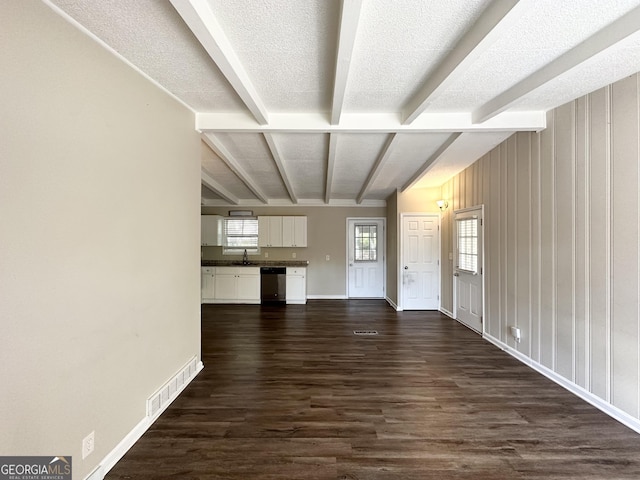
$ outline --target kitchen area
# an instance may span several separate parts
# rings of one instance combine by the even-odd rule
[[[308,260],[301,258],[307,247],[307,217],[298,215],[275,215],[253,216],[251,211],[230,211],[228,216],[218,215],[201,215],[201,303],[274,304],[305,304],[307,300],[307,272]],[[282,259],[287,254],[291,259]]]

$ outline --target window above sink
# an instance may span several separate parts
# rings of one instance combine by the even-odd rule
[[[223,242],[223,254],[228,255],[242,255],[246,249],[248,255],[255,255],[260,253],[260,249],[258,245],[258,219],[254,217],[245,217],[241,218],[235,217],[224,217]]]

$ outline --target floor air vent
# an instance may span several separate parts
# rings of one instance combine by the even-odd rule
[[[193,357],[183,368],[150,397],[147,400],[147,416],[153,419],[159,415],[178,395],[187,385],[190,381],[198,372],[197,358]]]
[[[378,332],[375,330],[354,330],[354,335],[369,336],[374,335],[378,335]]]

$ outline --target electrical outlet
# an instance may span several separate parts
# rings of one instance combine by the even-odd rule
[[[94,451],[95,445],[95,432],[93,431],[83,439],[82,444],[82,458],[84,459],[88,456]]]
[[[326,255],[325,259],[326,261],[330,261],[330,255]]]
[[[293,252],[292,254],[292,258],[295,258],[293,259],[297,258],[297,256],[296,252]]]
[[[515,326],[511,326],[510,328],[511,334],[514,338],[516,342],[520,343],[521,335],[521,329]]]
[[[264,258],[269,258],[269,253],[267,252],[264,253]]]

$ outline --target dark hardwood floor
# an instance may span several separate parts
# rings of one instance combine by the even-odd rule
[[[426,479],[640,479],[640,436],[512,358],[456,322],[436,312],[396,312],[381,301],[355,301],[311,301],[306,305],[273,306],[207,305],[202,306],[202,352],[205,369],[105,478],[110,479],[316,479],[403,480]],[[353,330],[378,330],[378,336],[354,336]]]

